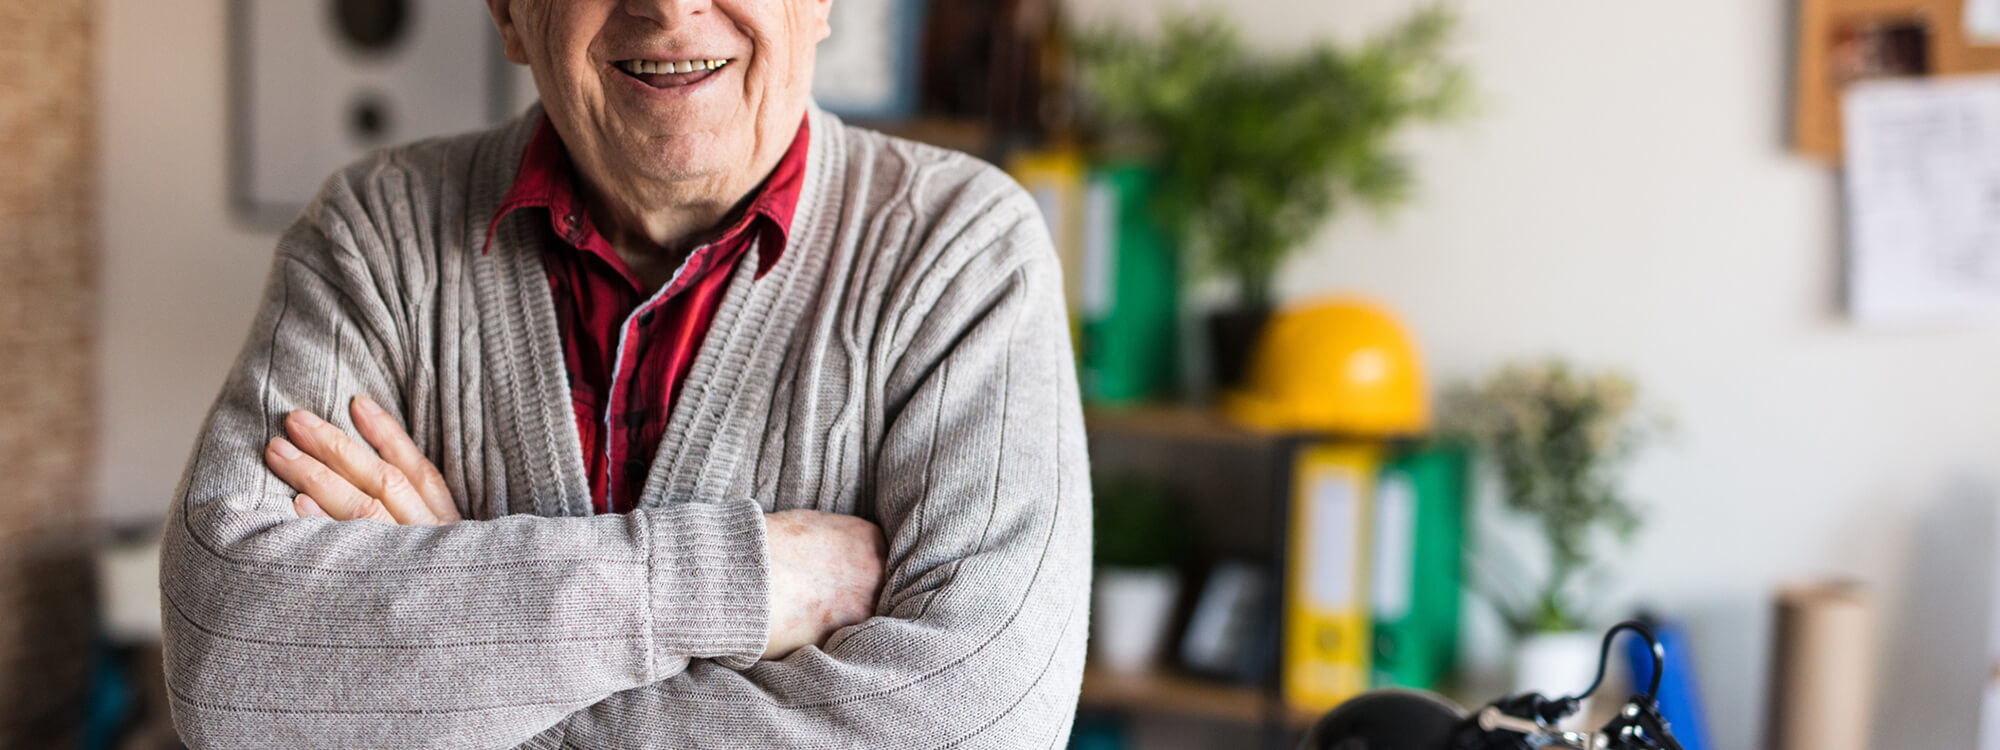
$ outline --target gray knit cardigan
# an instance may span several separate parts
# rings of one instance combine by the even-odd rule
[[[813,748],[1062,747],[1080,688],[1088,616],[1090,497],[1083,430],[1056,257],[1033,201],[1002,173],[970,157],[852,128],[815,109],[800,206],[779,263],[761,279],[751,257],[733,276],[654,459],[638,511],[593,516],[534,214],[515,214],[487,231],[541,113],[534,109],[502,127],[383,151],[337,173],[279,243],[259,315],[202,432],[172,507],[161,571],[167,671],[176,726],[194,748],[808,747]],[[263,466],[262,449],[291,409],[310,409],[351,430],[345,404],[368,393],[403,421],[444,475],[468,522],[426,528],[295,518],[290,489]],[[799,507],[857,515],[880,524],[888,540],[887,580],[874,617],[779,661],[757,661],[767,639],[769,558],[760,513]]]

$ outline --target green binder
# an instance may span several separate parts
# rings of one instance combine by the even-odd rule
[[[1463,534],[1469,472],[1468,452],[1456,445],[1424,442],[1403,448],[1386,464],[1377,485],[1375,550],[1372,576],[1374,684],[1435,690],[1448,676],[1455,662],[1459,632]]]
[[[1145,167],[1136,165],[1106,165],[1090,172],[1086,194],[1082,297],[1083,336],[1081,382],[1084,398],[1099,404],[1125,404],[1163,397],[1171,387],[1177,368],[1178,275],[1174,249],[1167,234],[1154,222],[1149,206],[1153,177]]]

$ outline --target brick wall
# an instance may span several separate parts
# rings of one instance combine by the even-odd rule
[[[91,622],[91,585],[82,532],[90,504],[96,247],[93,61],[90,0],[0,0],[0,748],[74,746],[87,675]]]

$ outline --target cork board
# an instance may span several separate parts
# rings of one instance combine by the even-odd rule
[[[89,685],[93,619],[90,570],[80,527],[90,516],[93,453],[96,280],[95,77],[91,0],[0,0],[0,135],[0,747],[76,747]]]
[[[1799,153],[1838,163],[1842,153],[1839,92],[1845,84],[1868,78],[1948,75],[2000,71],[2000,46],[1977,44],[1965,31],[1965,0],[1799,0],[1792,128],[1793,146]]]

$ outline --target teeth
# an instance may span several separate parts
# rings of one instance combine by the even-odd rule
[[[703,60],[665,61],[629,60],[619,63],[620,67],[628,72],[636,74],[665,74],[688,73],[700,70],[717,70],[727,65],[731,61],[727,59],[707,59]]]

